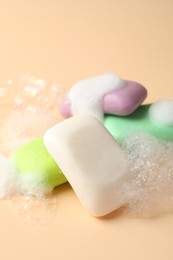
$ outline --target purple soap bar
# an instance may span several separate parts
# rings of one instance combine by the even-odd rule
[[[105,95],[103,101],[103,107],[104,113],[117,115],[121,115],[122,116],[131,114],[134,111],[140,106],[145,99],[147,95],[147,91],[143,86],[136,82],[126,80],[125,82],[125,86]]]
[[[61,105],[60,110],[61,114],[66,118],[74,115],[81,114],[89,114],[98,117],[98,119],[102,120],[102,115],[106,114],[110,114],[124,116],[130,114],[138,108],[145,99],[147,95],[147,91],[145,87],[138,83],[133,81],[119,79],[118,77],[112,74],[105,74],[101,76],[87,80],[82,81],[74,85],[70,90],[68,96]]]
[[[72,116],[71,109],[71,103],[69,99],[67,98],[65,98],[61,104],[60,108],[60,112],[63,117],[68,118]]]

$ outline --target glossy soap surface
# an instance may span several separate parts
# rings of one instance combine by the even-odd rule
[[[52,188],[56,186],[66,182],[67,181],[59,167],[54,160],[47,151],[45,147],[43,142],[43,138],[38,138],[36,139],[23,145],[16,150],[13,155],[13,159],[15,160],[16,166],[19,171],[20,174],[28,174],[40,175],[40,177],[44,183],[42,183]]]
[[[106,129],[94,116],[83,115],[70,118],[54,126],[46,131],[44,138],[44,143],[47,149],[62,170],[67,179],[71,185],[82,204],[95,216],[103,216],[121,207],[124,203],[121,188],[122,183],[125,183],[129,181],[129,170],[125,160],[125,153]],[[59,154],[58,148],[61,152]]]
[[[162,139],[168,141],[173,141],[173,127],[169,126],[162,125],[155,122],[149,117],[149,113],[148,112],[151,105],[142,105],[134,112],[131,115],[122,117],[120,116],[109,115],[105,115],[104,122],[105,127],[107,128],[117,141],[121,144],[126,136],[127,136],[136,132],[146,132],[160,139]]]

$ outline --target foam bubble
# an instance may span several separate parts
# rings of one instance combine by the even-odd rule
[[[45,183],[44,178],[37,174],[30,173],[20,174],[15,167],[15,164],[12,159],[0,155],[0,199],[10,199],[11,204],[15,211],[17,215],[21,216],[24,224],[30,224],[28,225],[37,224],[47,224],[52,220],[55,215],[56,211],[56,199],[52,192],[52,188],[48,187]]]
[[[15,163],[11,158],[5,157],[1,155],[0,158],[0,198],[7,198],[17,193],[18,194],[24,194],[31,197],[39,197],[39,198],[43,197],[47,194],[50,194],[52,191],[52,187],[50,187],[45,184],[46,182],[44,178],[44,175],[39,174],[29,173],[21,174],[17,171]]]
[[[119,88],[121,88],[124,86],[124,82],[120,78],[113,74],[109,73],[98,76],[77,82],[70,90],[68,96],[68,97],[71,102],[71,107],[73,116],[74,115],[89,114],[94,116],[100,120],[101,121],[103,120],[104,112],[103,114],[102,103],[103,97],[104,97],[106,93],[110,92]]]
[[[30,106],[29,108],[29,105],[27,109],[12,111],[11,112],[6,119],[3,125],[3,127],[1,131],[2,133],[2,137],[1,150],[4,154],[9,155],[18,147],[23,144],[29,142],[29,141],[34,139],[35,137],[42,136],[47,129],[55,124],[58,120],[58,118],[49,111],[46,111],[46,112],[41,109],[36,109],[35,111],[35,107]]]
[[[173,211],[173,143],[170,143],[158,140],[154,137],[144,133],[136,133],[136,134],[129,136],[125,139],[122,147],[125,151],[127,155],[127,159],[131,166],[129,174],[134,174],[131,182],[125,184],[122,188],[125,195],[128,206],[128,211],[138,216],[147,216],[147,217]]]
[[[43,79],[37,78],[33,76],[27,75],[22,75],[19,79],[13,80],[9,80],[5,83],[4,83],[0,89],[0,95],[4,98],[0,98],[0,102],[1,110],[5,111],[3,121],[1,118],[1,140],[0,149],[2,153],[6,155],[10,155],[16,148],[25,143],[39,136],[43,135],[46,130],[55,124],[59,121],[61,117],[59,113],[59,106],[62,99],[64,95],[64,90],[58,85],[54,83],[49,83]]]
[[[20,188],[19,186],[20,191],[22,194],[26,194],[27,196],[31,196],[42,197],[47,194],[49,194],[52,192],[53,188],[48,186],[44,183],[46,183],[44,176],[44,175],[39,174],[35,173],[25,173],[20,175],[20,184],[19,182]]]
[[[1,140],[0,145],[0,151],[2,155],[0,158],[0,199],[10,199],[14,206],[17,213],[24,215],[24,221],[30,224],[37,222],[46,223],[51,217],[55,207],[55,199],[52,193],[52,188],[46,186],[45,181],[41,175],[30,173],[20,174],[17,170],[14,162],[10,157],[16,148],[25,143],[44,134],[46,130],[55,124],[60,120],[59,105],[64,95],[64,90],[58,85],[54,83],[49,83],[43,79],[38,78],[28,75],[22,75],[19,79],[9,80],[0,85],[0,104],[1,108],[0,113],[0,136]]]
[[[54,194],[50,193],[52,194],[40,197],[35,197],[27,195],[20,196],[18,195],[13,196],[10,201],[10,205],[14,210],[17,216],[20,216],[20,222],[21,220],[23,224],[29,225],[44,224],[44,225],[50,223],[54,218],[56,214],[57,204],[57,200]]]
[[[12,161],[12,160],[8,158],[1,155],[0,156],[0,199],[2,198],[6,198],[10,196],[16,192],[17,192],[18,188],[18,176],[16,171],[15,166]]]
[[[158,123],[169,126],[173,126],[173,100],[169,99],[165,99],[167,100],[163,100],[156,102],[150,106],[149,113],[150,118],[157,123]]]

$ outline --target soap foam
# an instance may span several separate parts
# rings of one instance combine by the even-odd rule
[[[30,223],[37,222],[47,222],[51,215],[50,212],[50,207],[54,212],[55,204],[52,195],[52,188],[48,187],[44,185],[45,181],[41,175],[30,173],[20,174],[17,170],[14,162],[11,158],[11,155],[17,147],[44,134],[46,130],[55,124],[60,120],[60,115],[58,112],[59,105],[62,99],[65,94],[63,89],[58,85],[53,83],[49,83],[43,79],[41,79],[28,75],[23,75],[19,78],[0,83],[0,104],[1,108],[0,113],[0,153],[3,155],[0,155],[0,199],[10,199],[15,208],[17,213],[23,214],[26,221]]]
[[[0,155],[0,199],[9,199],[10,204],[16,213],[16,214],[21,216],[20,220],[22,219],[23,223],[28,225],[39,224],[47,224],[52,220],[55,215],[56,211],[56,199],[52,192],[52,188],[46,186],[45,181],[40,175],[31,173],[20,174],[17,170],[13,161],[9,158]]]
[[[54,115],[49,111],[45,111],[41,109],[37,109],[36,111],[32,111],[26,108],[27,109],[12,111],[11,112],[8,117],[4,123],[2,131],[2,137],[1,150],[4,154],[8,155],[12,153],[15,149],[23,144],[28,142],[31,140],[35,139],[35,137],[42,136],[46,130],[57,122],[55,115]]]
[[[2,198],[6,198],[10,196],[16,192],[18,191],[18,175],[16,171],[15,166],[12,161],[8,158],[3,156],[4,155],[0,155],[0,199]]]
[[[68,97],[71,102],[72,108],[72,114],[75,115],[89,114],[94,116],[101,121],[103,120],[103,114],[104,116],[102,105],[102,101],[104,96],[108,93],[118,88],[120,88],[124,86],[124,81],[115,75],[110,73],[80,81],[77,83],[70,89]]]
[[[58,85],[54,83],[47,83],[44,79],[40,79],[29,75],[22,75],[19,79],[13,80],[9,80],[2,84],[0,95],[0,105],[2,110],[4,114],[1,118],[1,133],[0,131],[1,139],[0,150],[4,155],[9,155],[18,147],[22,144],[26,143],[31,140],[39,136],[42,136],[47,129],[57,123],[61,118],[59,112],[59,105],[64,95],[64,90]]]
[[[150,118],[157,123],[162,124],[168,126],[173,126],[173,99],[165,99],[167,100],[163,100],[156,102],[150,106],[149,113]]]
[[[51,194],[46,196],[40,197],[35,197],[27,195],[17,195],[13,196],[9,202],[10,206],[15,212],[17,216],[20,216],[20,222],[22,221],[23,224],[28,225],[38,225],[42,224],[44,225],[50,223],[54,218],[56,214],[57,205],[57,201],[55,196],[52,192]]]
[[[51,192],[50,188],[44,185],[45,182],[43,178],[44,175],[30,173],[20,174],[15,167],[15,162],[11,159],[11,155],[17,147],[39,136],[43,135],[46,130],[59,121],[58,107],[64,94],[64,92],[60,86],[54,83],[48,83],[46,80],[23,74],[19,79],[12,80],[11,79],[1,84],[0,99],[0,105],[3,111],[8,108],[8,112],[1,118],[1,138],[0,151],[2,155],[0,157],[0,197],[7,197],[15,193],[19,193],[41,197]]]
[[[17,193],[18,194],[24,194],[28,196],[41,198],[45,196],[46,194],[50,194],[52,191],[52,187],[47,187],[49,186],[45,185],[46,182],[43,176],[44,175],[39,174],[29,173],[24,173],[22,174],[18,172],[14,162],[13,159],[1,155],[0,158],[0,198],[7,198]]]
[[[156,216],[164,213],[173,211],[173,143],[166,142],[158,140],[154,137],[150,135],[143,133],[137,133],[127,137],[124,141],[122,146],[125,151],[127,155],[127,159],[130,165],[131,165],[129,174],[134,174],[131,182],[127,183],[122,187],[122,191],[125,197],[129,212],[138,216],[145,217]]]
[[[37,210],[36,218],[39,222],[41,215],[44,218],[47,207],[49,207],[50,198],[46,201],[46,194],[51,193],[51,189],[43,185],[44,180],[39,178],[37,174],[34,175],[29,173],[22,175],[17,172],[13,161],[9,158],[4,156],[4,154],[9,155],[13,152],[15,148],[40,135],[59,120],[57,112],[58,105],[62,97],[63,93],[56,84],[49,85],[45,80],[35,78],[31,76],[23,75],[21,79],[16,81],[10,80],[5,83],[0,89],[0,103],[1,107],[7,107],[11,109],[1,123],[1,144],[0,149],[3,154],[0,158],[0,198],[8,198],[15,194],[24,194],[11,199],[17,212],[25,215],[25,220],[29,222],[33,222],[33,214],[31,213],[33,208]],[[151,216],[173,211],[173,143],[164,142],[144,133],[137,133],[127,137],[124,141],[122,146],[126,153],[129,166],[129,174],[133,175],[132,180],[122,186],[123,201],[128,205],[128,212],[140,216]],[[155,115],[161,115],[161,123],[172,125],[172,114],[161,113],[156,109],[154,116],[152,109],[150,115],[152,119],[157,121]],[[168,113],[169,109],[172,111],[172,103],[166,101],[166,106],[161,107]],[[55,210],[55,200],[51,205],[51,209]],[[151,107],[158,108],[157,103]],[[37,211],[40,206],[42,211]],[[4,100],[8,97],[8,103]],[[18,84],[18,89],[14,88]]]

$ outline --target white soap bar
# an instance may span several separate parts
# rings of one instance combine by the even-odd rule
[[[105,128],[95,117],[87,115],[83,115],[81,116],[77,116],[66,120],[49,129],[45,134],[44,138],[44,142],[48,150],[55,160],[61,169],[76,193],[82,204],[89,209],[90,213],[96,216],[103,216],[113,211],[122,206],[124,202],[121,190],[121,186],[127,178],[128,172],[124,152],[116,142],[109,132]]]

